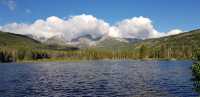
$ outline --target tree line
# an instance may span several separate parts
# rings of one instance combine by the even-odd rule
[[[32,60],[51,59],[63,59],[63,60],[67,59],[88,60],[109,59],[188,59],[199,58],[200,56],[196,54],[200,51],[199,49],[198,49],[186,46],[178,47],[170,47],[166,45],[163,45],[155,47],[149,47],[145,45],[142,45],[138,48],[137,48],[118,50],[113,51],[107,50],[102,50],[93,48],[83,49],[60,50],[44,49],[34,49],[20,48],[20,49],[5,47],[0,47],[0,62],[14,62],[26,60]]]

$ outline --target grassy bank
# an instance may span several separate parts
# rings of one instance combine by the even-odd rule
[[[196,56],[195,60],[196,60],[192,66],[192,70],[195,77],[195,79],[200,80],[200,51],[199,51]]]
[[[194,85],[194,89],[198,92],[200,92],[200,53],[199,51],[195,58],[195,61],[192,66],[192,70],[194,78],[193,77]]]
[[[140,60],[185,60],[192,59],[192,57],[187,57],[189,58],[183,57],[181,58],[180,56],[176,57],[177,56],[163,56],[159,57],[159,53],[158,56],[152,56],[147,53],[144,51],[140,51],[134,50],[130,51],[126,50],[114,51],[101,50],[95,49],[90,49],[72,50],[59,50],[43,49],[39,49],[21,48],[13,48],[1,47],[0,50],[0,62],[31,62],[52,61],[67,61],[94,60],[110,59],[115,60],[123,60],[127,59]]]

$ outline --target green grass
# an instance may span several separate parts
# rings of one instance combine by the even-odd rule
[[[192,66],[192,72],[194,77],[193,80],[194,84],[192,85],[194,85],[194,89],[195,91],[200,93],[200,62],[195,62]]]
[[[195,77],[195,79],[200,80],[200,63],[198,62],[194,63],[192,66],[192,70]]]
[[[23,35],[14,34],[5,32],[1,32],[0,30],[0,47],[4,47],[17,48],[31,48],[44,47],[44,45],[38,41],[35,40]]]
[[[145,45],[149,47],[158,48],[162,46],[163,45],[165,45],[169,47],[169,48],[182,49],[184,48],[182,47],[189,48],[199,48],[200,46],[200,30],[194,30],[192,31],[186,32],[181,34],[175,35],[164,37],[152,39],[148,39],[135,44],[134,45],[136,48],[142,46],[140,45]]]
[[[89,61],[87,60],[83,60],[77,59],[73,58],[75,59],[71,59],[65,58],[67,59],[61,58],[51,58],[49,59],[45,59],[31,60],[27,60],[17,61],[17,63],[32,63],[45,62],[78,62]]]

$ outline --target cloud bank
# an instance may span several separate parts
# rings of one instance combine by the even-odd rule
[[[81,15],[72,16],[66,19],[62,19],[58,17],[54,16],[49,17],[45,20],[39,19],[35,21],[35,22],[31,24],[17,23],[13,23],[5,25],[1,27],[0,26],[0,30],[13,33],[27,35],[32,35],[35,39],[39,39],[42,38],[47,39],[53,37],[57,37],[64,38],[65,41],[70,41],[78,37],[89,35],[93,38],[97,38],[99,37],[106,36],[118,38],[135,38],[140,39],[155,38],[160,37],[177,34],[184,32],[178,29],[175,29],[168,32],[160,32],[155,29],[153,25],[151,20],[148,18],[140,16],[141,17],[134,17],[130,19],[125,19],[116,23],[117,24],[111,25],[103,20],[90,15],[83,14]]]

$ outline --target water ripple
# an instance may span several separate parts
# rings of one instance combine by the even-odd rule
[[[191,80],[192,76],[190,68],[192,62],[188,61],[130,61],[101,61],[75,62],[68,63],[62,62],[43,63],[25,64],[0,64],[0,95],[3,97],[195,97],[200,95],[193,90],[193,83]]]

